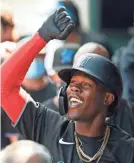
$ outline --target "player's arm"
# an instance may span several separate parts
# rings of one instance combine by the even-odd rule
[[[1,104],[3,108],[14,124],[15,124],[23,112],[24,109],[27,104],[27,102],[32,100],[28,94],[21,88],[22,82],[29,67],[31,63],[36,56],[39,52],[46,44],[49,41],[53,39],[59,39],[64,40],[71,32],[74,25],[71,19],[65,11],[65,8],[61,8],[57,10],[43,23],[43,24],[36,34],[26,43],[21,47],[7,60],[2,64],[1,69]]]
[[[30,40],[23,46],[19,49],[6,61],[2,64],[1,69],[1,103],[3,108],[8,115],[12,121],[14,123],[15,123],[26,104],[29,99],[30,96],[20,87],[27,71],[32,61],[39,52],[44,45],[45,47],[46,42],[37,34],[35,34],[31,40]]]

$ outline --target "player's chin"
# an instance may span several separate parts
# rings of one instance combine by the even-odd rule
[[[72,116],[68,115],[67,115],[68,120],[77,121],[79,120],[79,117],[75,116],[70,115]]]
[[[80,116],[78,109],[77,111],[74,111],[73,109],[73,113],[70,109],[67,114],[67,118],[70,120],[76,121],[79,120]]]

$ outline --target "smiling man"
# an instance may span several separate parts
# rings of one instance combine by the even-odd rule
[[[73,24],[71,19],[66,12],[64,8],[61,8],[48,18],[36,34],[26,43],[19,49],[2,65],[1,70],[2,79],[1,84],[1,94],[2,98],[1,102],[3,107],[15,126],[23,135],[26,139],[30,139],[45,145],[48,149],[53,157],[52,162],[57,163],[61,162],[64,163],[84,163],[88,162],[97,163],[134,163],[134,142],[133,138],[116,126],[111,126],[105,123],[106,117],[112,115],[118,102],[120,99],[122,92],[122,83],[120,75],[116,67],[107,59],[96,54],[86,54],[80,57],[75,63],[72,68],[63,69],[58,72],[59,76],[66,84],[66,86],[61,88],[59,95],[59,107],[61,115],[66,115],[66,117],[62,116],[39,103],[34,101],[21,87],[23,79],[32,61],[47,42],[54,38],[61,39],[65,39],[70,33],[73,27]]]
[[[109,98],[107,101],[108,103],[112,103],[112,102],[114,98],[112,94],[106,94],[105,90],[94,80],[90,77],[82,72],[77,71],[72,77],[69,85],[67,91],[69,104],[68,107],[69,108],[68,111],[67,116],[71,119],[75,120],[75,121],[79,120],[83,122],[89,121],[90,122],[97,116],[99,112],[104,116],[105,115],[104,113],[106,112],[106,116],[107,116],[107,112],[103,110],[102,111],[102,107],[104,107],[104,99],[106,95],[108,99]],[[98,107],[99,105],[99,109]],[[96,128],[95,129],[96,131]]]

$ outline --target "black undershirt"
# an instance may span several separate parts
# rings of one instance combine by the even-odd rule
[[[101,146],[103,142],[103,136],[94,137],[90,137],[84,136],[77,134],[77,136],[80,140],[82,142],[82,146],[81,148],[85,154],[89,156],[90,157],[92,157],[97,153]],[[79,156],[76,157],[78,157],[77,160],[79,157],[79,163],[85,163],[84,161],[80,160]],[[96,160],[91,163],[95,163],[98,161]]]

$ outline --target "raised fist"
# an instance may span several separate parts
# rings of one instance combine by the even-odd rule
[[[48,18],[43,24],[39,30],[38,29],[39,34],[44,40],[48,42],[49,41],[53,39],[65,40],[69,35],[74,27],[74,23],[71,18],[68,14],[65,9],[65,7],[62,7],[57,10],[51,15]]]

